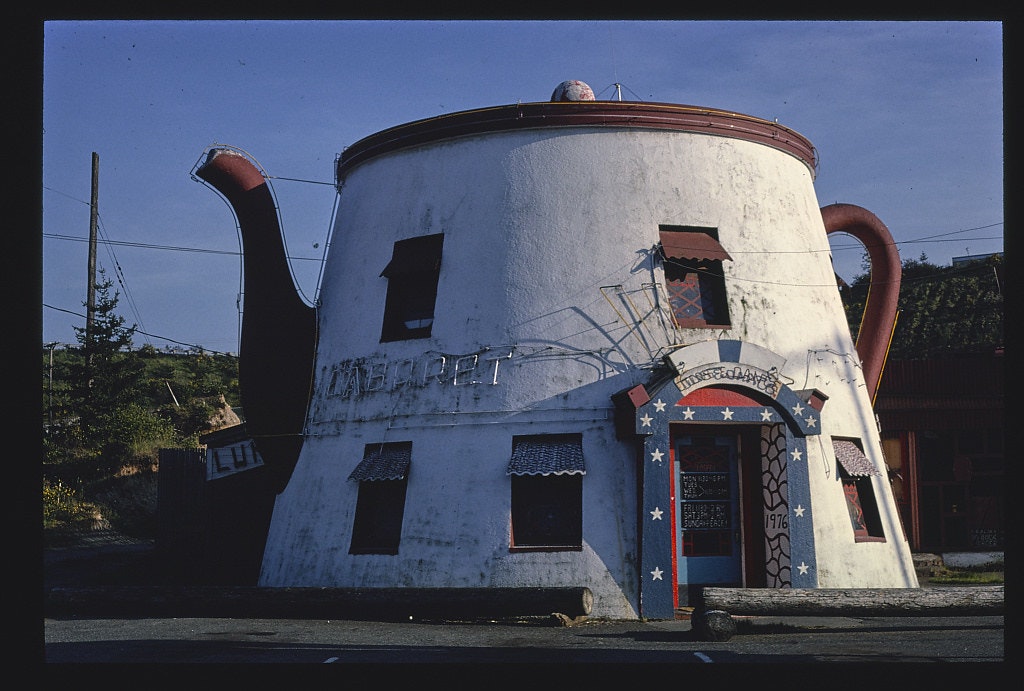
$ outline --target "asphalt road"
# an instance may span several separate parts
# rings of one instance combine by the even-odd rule
[[[50,663],[264,663],[365,665],[497,663],[562,664],[627,663],[662,664],[952,662],[971,663],[1002,663],[1004,659],[1004,620],[1002,616],[945,618],[926,617],[863,619],[832,618],[738,619],[738,633],[726,642],[699,641],[685,620],[643,622],[588,620],[566,628],[547,622],[387,622],[278,619],[169,618],[153,619],[45,619],[45,662]]]
[[[482,663],[510,663],[506,670],[533,666],[573,670],[577,676],[584,670],[609,670],[608,665],[717,665],[719,670],[747,663],[780,663],[820,667],[821,663],[889,663],[971,662],[961,668],[1004,663],[1004,616],[854,618],[850,617],[736,617],[737,634],[725,642],[700,641],[687,620],[637,621],[582,619],[569,626],[545,616],[511,621],[377,621],[294,618],[156,617],[144,613],[86,614],[67,612],[43,618],[40,660],[49,669],[81,670],[83,665],[183,665],[202,663],[229,665],[266,663],[339,666],[352,672],[370,668],[378,679],[382,668],[411,670],[419,665],[469,666]],[[45,550],[44,588],[144,584],[152,578],[152,544],[120,543],[115,540],[60,550]]]

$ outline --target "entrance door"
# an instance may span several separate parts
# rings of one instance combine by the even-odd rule
[[[737,435],[703,433],[673,436],[676,479],[676,533],[677,581],[680,586],[703,585],[742,586],[742,544],[738,471]]]

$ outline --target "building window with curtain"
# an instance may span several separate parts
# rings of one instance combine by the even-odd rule
[[[397,554],[400,542],[412,442],[369,443],[365,446],[363,459],[349,476],[348,480],[359,482],[359,487],[349,554]]]
[[[872,477],[881,475],[880,471],[866,458],[857,440],[833,438],[833,446],[837,462],[837,474],[842,486],[856,542],[875,542],[886,541],[872,483]]]
[[[510,550],[515,551],[582,550],[582,479],[585,474],[581,434],[515,436],[507,475],[511,475],[511,531]]]
[[[392,259],[379,275],[388,279],[384,319],[380,341],[385,342],[426,338],[431,336],[440,270],[443,234],[435,234],[398,241],[394,245]]]
[[[678,328],[728,327],[731,323],[728,311],[722,262],[732,258],[718,242],[717,229],[660,225],[659,233],[665,281],[671,312]]]

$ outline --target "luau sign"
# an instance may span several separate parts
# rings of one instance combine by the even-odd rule
[[[499,367],[502,361],[510,360],[513,356],[512,348],[495,349],[487,348],[468,355],[426,354],[420,357],[391,361],[384,359],[346,359],[332,367],[326,379],[326,397],[350,398],[366,394],[395,390],[404,387],[422,387],[434,384],[464,386],[484,384],[497,386],[499,377]]]

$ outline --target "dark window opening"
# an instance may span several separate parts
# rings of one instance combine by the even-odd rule
[[[662,225],[660,229],[661,250],[669,303],[673,317],[680,328],[727,327],[731,324],[727,305],[724,274],[721,261],[732,259],[718,242],[716,229]]]
[[[859,443],[853,440],[832,439],[837,459],[837,473],[841,482],[848,511],[856,542],[873,542],[886,541],[872,481],[872,477],[881,474],[864,455]]]
[[[1005,461],[1002,431],[998,429],[969,428],[965,429],[920,430],[916,435],[918,466],[920,549],[934,552],[965,550],[1001,550],[1005,543]]]
[[[511,476],[511,549],[520,551],[537,550],[578,550],[582,548],[582,481],[584,473],[582,450],[582,435],[578,434],[521,436],[513,438],[513,452],[508,471]]]
[[[426,338],[430,336],[434,319],[443,240],[443,234],[434,234],[395,242],[392,259],[380,275],[388,279],[388,285],[381,342]]]
[[[512,510],[512,548],[577,549],[582,547],[582,475],[551,475],[547,476],[513,476],[511,484]]]
[[[411,442],[366,444],[363,460],[348,478],[360,481],[349,554],[398,554],[406,495],[408,471],[411,455]]]

